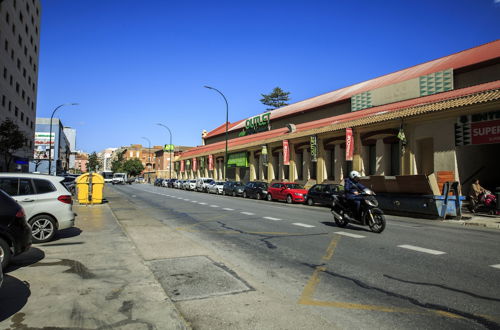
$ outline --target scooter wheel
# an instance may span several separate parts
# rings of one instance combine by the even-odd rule
[[[376,233],[380,233],[384,230],[386,225],[386,221],[385,216],[381,210],[372,210],[372,213],[374,221],[373,223],[370,218],[368,221],[369,224],[370,230]]]

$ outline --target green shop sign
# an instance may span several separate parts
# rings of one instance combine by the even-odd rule
[[[227,164],[228,167],[248,167],[248,157],[247,152],[240,152],[238,153],[233,153],[228,155],[228,159]]]
[[[164,147],[164,151],[169,152],[174,152],[174,145],[172,144],[165,144]]]
[[[270,120],[270,114],[269,112],[258,116],[256,116],[246,120],[245,125],[245,129],[239,135],[239,136],[243,136],[269,130]]]

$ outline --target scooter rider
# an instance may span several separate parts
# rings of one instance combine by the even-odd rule
[[[351,171],[349,174],[349,177],[345,178],[344,183],[345,194],[346,200],[350,203],[354,204],[355,208],[355,216],[357,217],[359,216],[362,197],[360,194],[366,187],[362,184],[357,181],[361,176],[359,172],[355,171]]]

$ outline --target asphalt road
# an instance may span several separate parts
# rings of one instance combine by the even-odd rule
[[[414,329],[429,328],[452,329],[500,329],[500,232],[496,230],[464,228],[429,220],[416,220],[389,216],[386,230],[381,234],[374,234],[367,228],[352,225],[345,228],[336,227],[327,208],[253,200],[144,185],[113,186],[132,202],[142,207],[169,226],[206,246],[263,282],[273,287],[292,301],[309,308],[312,313],[343,328],[375,328]]]

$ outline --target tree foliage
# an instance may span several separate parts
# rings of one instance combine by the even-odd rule
[[[290,92],[286,92],[284,91],[279,87],[275,87],[271,93],[269,94],[261,94],[262,98],[260,102],[270,107],[265,110],[269,111],[288,105],[287,101],[291,100],[290,99],[289,96]]]
[[[89,172],[95,172],[99,169],[100,165],[98,157],[95,151],[89,157],[88,161],[87,168]]]
[[[8,118],[0,124],[0,152],[4,157],[4,161],[8,170],[14,157],[14,153],[25,146],[27,142],[27,138],[25,134],[20,130],[18,125],[11,120]]]
[[[127,173],[130,176],[136,176],[140,174],[144,169],[144,167],[141,161],[137,158],[133,158],[128,160],[123,163],[123,171]]]
[[[111,166],[111,170],[113,173],[117,173],[124,172],[123,168],[124,158],[123,160],[124,156],[125,150],[117,150],[115,153],[114,159],[112,161]]]

